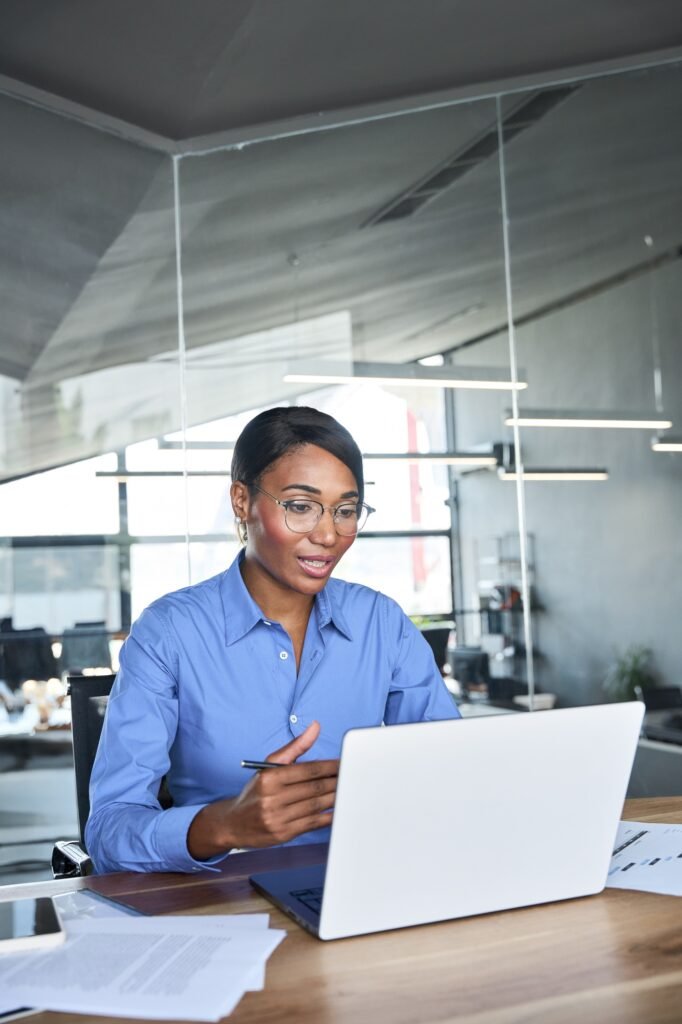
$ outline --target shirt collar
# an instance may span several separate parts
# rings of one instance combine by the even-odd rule
[[[225,623],[225,639],[228,646],[245,636],[257,623],[266,621],[262,611],[250,595],[242,578],[240,568],[245,553],[243,548],[223,575],[220,587]],[[339,595],[334,585],[336,581],[330,581],[316,597],[315,608],[319,629],[332,623],[348,640],[352,640],[352,635],[346,619],[340,607]]]
[[[350,628],[340,606],[340,594],[335,580],[330,580],[325,587],[316,597],[316,611],[320,628],[332,623],[349,641],[353,639]]]
[[[241,575],[240,566],[244,556],[244,550],[242,549],[224,574],[221,583],[221,596],[225,621],[225,634],[226,644],[230,645],[243,637],[259,622],[264,620],[263,613],[248,591]]]

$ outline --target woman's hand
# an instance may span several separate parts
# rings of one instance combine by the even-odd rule
[[[310,749],[317,739],[320,731],[319,723],[313,721],[301,735],[265,758],[284,766],[257,772],[236,798],[222,800],[206,806],[195,816],[188,833],[188,850],[195,859],[204,860],[237,847],[263,847],[287,842],[305,832],[325,827],[331,823],[339,765],[338,759],[295,763],[297,758]]]

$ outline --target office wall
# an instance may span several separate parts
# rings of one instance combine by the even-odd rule
[[[651,431],[601,430],[530,430],[522,430],[523,463],[528,467],[606,467],[610,478],[605,482],[529,482],[524,486],[528,528],[533,538],[533,579],[538,608],[533,615],[536,669],[539,684],[568,704],[591,703],[605,697],[601,685],[616,653],[633,644],[651,647],[660,681],[672,686],[682,683],[677,628],[682,591],[679,573],[682,551],[678,514],[682,504],[682,456],[651,451]],[[575,395],[590,409],[609,395],[605,408],[650,410],[654,408],[650,340],[641,315],[648,303],[650,282],[647,275],[517,331],[519,354],[535,389],[547,394]],[[474,602],[480,573],[474,558],[477,540],[502,534],[515,498],[510,484],[501,495],[499,483],[481,474],[464,477],[460,484],[462,546],[468,553],[465,590]],[[682,317],[681,266],[672,264],[654,273],[661,330],[664,407],[678,423],[682,414],[682,347],[678,336]],[[485,347],[493,353],[497,345],[489,341]]]

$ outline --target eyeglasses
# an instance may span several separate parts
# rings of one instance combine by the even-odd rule
[[[330,510],[337,534],[341,536],[354,536],[362,530],[370,514],[377,510],[362,502],[344,502],[336,506],[326,506],[316,500],[305,498],[288,499],[283,501],[256,485],[252,485],[254,489],[269,497],[284,509],[285,523],[288,529],[295,533],[305,534],[315,529],[325,510]]]

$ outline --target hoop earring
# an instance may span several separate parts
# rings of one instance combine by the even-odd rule
[[[235,521],[237,528],[237,534],[242,546],[245,546],[247,541],[247,528],[245,523],[240,516],[235,516]]]

